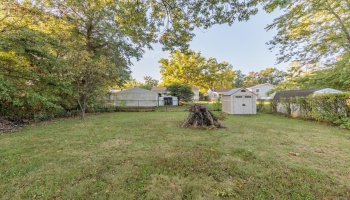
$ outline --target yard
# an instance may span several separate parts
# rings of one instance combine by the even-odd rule
[[[34,198],[47,199],[210,199],[230,198],[257,199],[350,199],[350,131],[311,122],[264,114],[241,116],[227,116],[222,123],[228,128],[217,130],[201,130],[179,128],[187,116],[187,112],[125,112],[94,115],[88,115],[84,121],[77,119],[62,119],[50,123],[27,127],[20,131],[0,135],[0,198],[5,199],[30,199]]]

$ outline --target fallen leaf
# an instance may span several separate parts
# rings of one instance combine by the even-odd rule
[[[295,152],[291,152],[288,154],[295,156],[299,156],[300,154]]]

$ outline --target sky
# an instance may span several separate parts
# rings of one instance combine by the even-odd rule
[[[252,16],[250,20],[246,22],[236,22],[231,27],[227,25],[216,25],[206,30],[195,30],[196,37],[190,43],[190,49],[198,52],[200,51],[202,56],[206,58],[212,57],[217,59],[218,62],[226,61],[232,65],[234,70],[240,70],[245,74],[251,71],[259,71],[271,67],[275,67],[280,70],[285,70],[289,63],[284,63],[276,65],[276,56],[277,50],[271,52],[268,48],[267,42],[272,39],[276,32],[275,30],[266,31],[265,29],[266,25],[272,23],[274,18],[278,17],[283,11],[279,11],[269,14],[264,11],[260,11],[257,15]],[[168,58],[170,52],[166,51],[162,51],[162,47],[159,43],[153,46],[154,50],[147,50],[140,61],[132,60],[133,64],[130,68],[132,72],[132,77],[140,82],[144,82],[143,77],[150,76],[155,79],[161,81],[160,66],[158,62],[161,58]]]

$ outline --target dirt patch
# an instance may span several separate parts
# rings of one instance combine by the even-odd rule
[[[22,124],[17,123],[7,120],[0,116],[0,133],[4,133],[11,132],[15,131],[21,128],[22,126]]]

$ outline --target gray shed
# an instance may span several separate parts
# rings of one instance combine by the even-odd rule
[[[115,106],[138,107],[154,107],[159,106],[159,94],[155,92],[148,90],[140,88],[133,88],[131,89],[123,90],[119,92],[113,94],[114,98]]]
[[[226,93],[222,96],[222,111],[231,114],[256,114],[256,94],[250,91],[245,88],[236,88],[238,89],[233,89]]]

